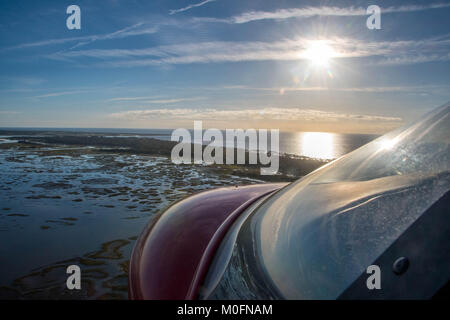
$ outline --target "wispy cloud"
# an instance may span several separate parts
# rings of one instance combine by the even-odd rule
[[[143,101],[144,103],[149,104],[173,104],[192,101],[198,101],[206,99],[203,97],[194,97],[192,98],[187,98],[169,99],[161,99],[149,100]]]
[[[107,100],[109,102],[114,102],[131,101],[137,101],[149,99],[156,98],[154,97],[149,96],[151,97],[146,96],[148,97],[118,97]]]
[[[360,7],[333,7],[327,6],[315,7],[310,6],[301,8],[280,9],[273,11],[251,11],[227,18],[223,19],[217,18],[196,18],[195,21],[206,22],[219,22],[240,24],[261,20],[279,20],[293,18],[307,18],[317,16],[362,16],[366,15],[366,8]],[[380,8],[382,13],[411,12],[450,7],[450,3],[434,3],[436,4],[420,5],[406,5],[395,7]]]
[[[395,57],[391,57],[383,59],[377,62],[377,65],[402,65],[422,63],[428,62],[445,61],[450,61],[450,53],[444,54],[446,53],[436,54],[431,53],[429,54],[422,54],[420,53],[416,55],[406,54]]]
[[[294,38],[271,42],[229,42],[221,41],[194,43],[160,46],[142,49],[130,49],[82,50],[62,52],[46,56],[55,59],[63,59],[85,57],[107,60],[102,65],[116,67],[159,66],[157,65],[226,62],[253,61],[266,61],[270,60],[289,61],[307,59],[307,51],[313,39],[305,38]],[[334,58],[348,58],[375,57],[374,64],[398,64],[417,63],[431,61],[444,61],[449,60],[450,34],[443,36],[420,40],[367,42],[369,41],[347,38],[332,38],[322,40],[335,49]]]
[[[183,8],[171,10],[169,12],[170,16],[171,15],[182,12],[189,10],[193,8],[202,6],[208,3],[216,1],[217,0],[206,0],[199,3],[189,5]]]
[[[116,31],[111,33],[78,37],[64,38],[56,39],[52,39],[22,44],[15,46],[3,49],[4,50],[20,49],[25,48],[47,46],[67,43],[78,42],[77,44],[72,47],[72,49],[77,47],[91,43],[97,41],[116,39],[124,38],[132,36],[142,35],[147,34],[152,34],[157,32],[159,28],[157,25],[150,25],[141,22],[125,28]]]
[[[438,92],[446,92],[450,89],[450,85],[425,85],[423,86],[384,86],[362,87],[323,87],[317,86],[309,87],[305,86],[285,87],[260,87],[238,86],[227,86],[221,88],[225,89],[248,90],[267,91],[273,92],[276,94],[291,92],[305,92],[316,91],[339,92],[369,93],[385,93],[394,92],[415,93]]]
[[[41,84],[46,82],[47,80],[43,78],[30,76],[23,76],[5,77],[1,76],[3,77],[0,77],[0,81],[9,83],[13,83],[19,85],[27,86],[32,87],[37,86]]]
[[[83,93],[91,92],[94,90],[75,90],[71,91],[57,92],[45,94],[36,96],[33,98],[48,98],[61,96],[68,95],[78,94]]]
[[[14,111],[0,111],[0,114],[3,115],[14,115],[19,114],[22,112]]]
[[[396,117],[373,115],[339,113],[312,109],[290,108],[276,108],[228,110],[208,109],[197,109],[184,108],[180,109],[164,109],[136,110],[114,113],[109,115],[111,118],[129,120],[146,120],[157,119],[180,120],[190,120],[194,119],[199,120],[241,121],[268,120],[272,121],[276,120],[287,121],[297,120],[312,121],[333,121],[346,120],[369,121],[402,122],[402,118]]]
[[[181,98],[159,99],[152,99],[152,97],[120,97],[118,98],[114,98],[107,101],[114,102],[121,102],[138,101],[139,103],[148,104],[173,104],[192,101],[198,101],[203,100],[206,98],[204,97],[199,97]]]

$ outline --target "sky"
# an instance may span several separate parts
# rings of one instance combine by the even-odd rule
[[[1,0],[0,8],[0,127],[153,128],[192,128],[194,120],[202,120],[205,128],[273,128],[285,131],[324,131],[357,133],[383,133],[415,119],[450,100],[450,2],[441,0],[359,1],[164,0],[32,1]],[[66,8],[74,3],[81,9],[81,29],[68,30]],[[381,29],[369,29],[365,23],[370,15],[365,11],[371,4],[381,7]]]

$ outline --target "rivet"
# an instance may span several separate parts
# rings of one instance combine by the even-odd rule
[[[408,258],[404,257],[400,257],[394,262],[393,267],[393,272],[398,275],[405,273],[409,266],[409,262]]]

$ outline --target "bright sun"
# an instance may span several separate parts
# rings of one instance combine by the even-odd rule
[[[311,43],[306,50],[304,54],[304,57],[309,60],[313,65],[322,67],[326,67],[329,65],[331,58],[335,57],[335,52],[332,47],[325,42],[320,40],[311,42]]]

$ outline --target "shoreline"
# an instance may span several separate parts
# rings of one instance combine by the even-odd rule
[[[145,134],[145,138],[124,136],[120,134],[110,134],[106,137],[103,133],[52,131],[31,131],[27,132],[21,131],[4,131],[0,130],[0,136],[6,136],[11,140],[17,140],[17,145],[26,148],[42,147],[44,145],[51,147],[65,146],[84,147],[94,147],[99,148],[103,152],[122,154],[131,154],[153,156],[165,157],[170,159],[172,148],[179,142],[155,139]],[[279,169],[277,175],[260,175],[260,171],[261,165],[257,164],[255,165],[247,164],[249,152],[245,151],[246,164],[235,164],[231,165],[225,164],[201,165],[195,164],[182,164],[182,166],[204,166],[209,169],[220,174],[226,173],[260,180],[268,182],[289,182],[294,181],[300,178],[333,160],[316,159],[288,154],[281,154],[279,157]],[[0,145],[1,148],[8,147],[9,144],[4,143]],[[223,150],[225,160],[226,149]],[[237,148],[233,148],[233,152],[236,152]],[[205,148],[204,144],[201,148]]]

